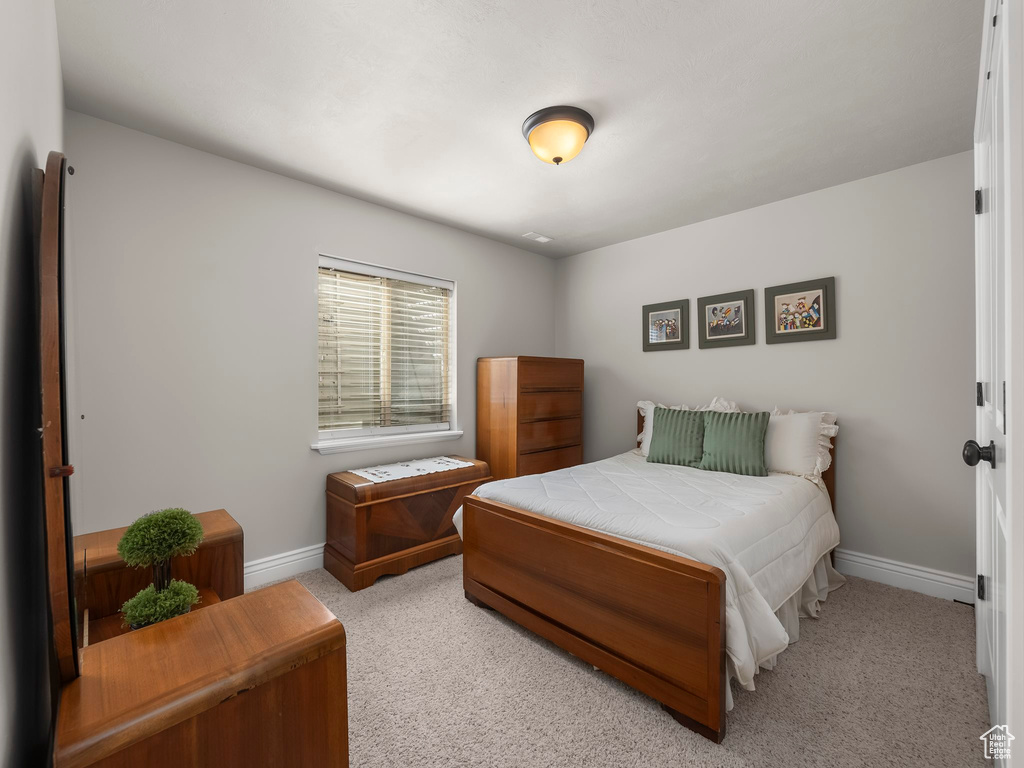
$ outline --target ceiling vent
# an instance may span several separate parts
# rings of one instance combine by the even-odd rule
[[[553,238],[534,232],[528,232],[522,235],[525,238],[541,243],[546,243],[551,242]]]

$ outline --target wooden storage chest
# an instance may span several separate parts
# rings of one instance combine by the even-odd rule
[[[453,516],[465,496],[473,492],[479,485],[492,479],[486,462],[460,457],[451,457],[473,463],[468,467],[380,483],[375,483],[351,472],[335,473],[327,476],[327,540],[324,551],[324,568],[351,590],[355,591],[371,586],[380,575],[405,573],[408,569],[462,551],[462,542],[452,522]]]

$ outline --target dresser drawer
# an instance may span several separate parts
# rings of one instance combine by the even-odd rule
[[[581,390],[583,385],[583,362],[579,360],[552,359],[548,360],[534,359],[520,359],[518,365],[518,377],[520,392],[563,390]]]
[[[548,421],[533,422],[520,424],[518,430],[518,453],[525,453],[581,444],[581,418]]]
[[[518,476],[543,473],[577,465],[582,462],[582,445],[577,445],[571,447],[520,455],[518,459]]]
[[[582,391],[566,391],[564,392],[545,392],[522,394],[518,402],[518,421],[523,422],[528,422],[577,417],[581,416],[582,404]]]

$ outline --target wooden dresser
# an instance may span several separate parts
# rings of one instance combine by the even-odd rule
[[[344,628],[334,615],[300,584],[292,580],[243,595],[243,538],[240,526],[222,509],[198,516],[207,538],[193,556],[173,561],[172,574],[192,579],[205,593],[204,608],[123,634],[115,609],[137,589],[144,574],[126,568],[115,552],[122,529],[73,537],[67,492],[73,472],[64,438],[65,395],[62,284],[64,173],[70,173],[63,154],[50,152],[44,172],[33,179],[39,218],[37,271],[41,417],[39,431],[45,534],[51,667],[61,687],[54,728],[52,763],[56,768],[178,768],[183,765],[246,768],[289,766],[348,768],[347,681]],[[81,649],[77,646],[78,606],[96,613],[92,633],[106,637]]]
[[[54,768],[113,768],[199,766],[246,768],[287,765],[348,768],[345,632],[339,620],[295,580],[271,586],[87,647],[81,654],[81,674],[63,687],[58,713],[54,754]]]
[[[477,457],[487,462],[495,479],[540,473],[576,465],[582,462],[582,409],[584,361],[576,358],[521,357],[478,358],[477,375]]]

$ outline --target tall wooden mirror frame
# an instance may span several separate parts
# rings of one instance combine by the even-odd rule
[[[49,152],[42,182],[38,255],[40,364],[41,368],[41,437],[48,585],[54,647],[62,683],[66,683],[78,676],[76,613],[74,606],[74,578],[71,525],[67,494],[67,479],[73,471],[67,460],[64,432],[66,418],[64,398],[63,269],[63,227],[65,156],[58,152]]]

